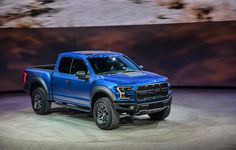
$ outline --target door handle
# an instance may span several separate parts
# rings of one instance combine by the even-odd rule
[[[66,79],[66,81],[65,79],[66,84],[71,84],[71,80]]]

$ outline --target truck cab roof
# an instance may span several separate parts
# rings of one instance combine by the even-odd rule
[[[99,50],[88,50],[84,51],[73,51],[69,52],[61,53],[61,55],[66,56],[74,56],[89,57],[101,57],[112,56],[123,55],[122,53],[109,51]]]

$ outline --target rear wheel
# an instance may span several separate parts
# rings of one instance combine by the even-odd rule
[[[50,112],[51,108],[51,102],[47,100],[47,97],[45,92],[43,88],[39,87],[35,89],[34,89],[31,95],[31,99],[32,107],[35,113],[41,115],[48,114]]]
[[[167,117],[169,116],[171,108],[171,106],[169,106],[169,107],[159,112],[148,114],[151,119],[154,120],[163,120]]]
[[[103,98],[99,98],[95,103],[93,110],[93,115],[97,126],[102,129],[107,130],[109,130],[117,128],[119,125],[119,113],[114,109],[112,104],[109,98],[107,97],[101,97]]]

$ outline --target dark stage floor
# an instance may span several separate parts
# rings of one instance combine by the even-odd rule
[[[220,89],[209,90],[205,89],[199,90],[175,89],[171,115],[164,121],[155,122],[150,120],[147,116],[142,116],[136,117],[131,120],[123,120],[119,128],[111,131],[105,131],[98,129],[91,117],[84,113],[65,109],[54,106],[53,113],[45,116],[40,116],[33,113],[30,104],[30,98],[24,94],[6,95],[0,96],[0,150],[15,149],[40,149],[38,150],[47,149],[63,150],[76,149],[101,149],[105,150],[126,149],[134,149],[138,150],[149,149],[177,149],[181,150],[198,149],[210,149],[214,150],[223,149],[236,149],[236,90],[218,90]]]

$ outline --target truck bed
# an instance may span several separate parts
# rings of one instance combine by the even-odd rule
[[[38,69],[51,70],[53,71],[55,66],[54,64],[50,64],[46,65],[41,65],[30,67],[28,68],[31,69]]]
[[[29,88],[31,84],[35,81],[36,77],[38,80],[39,78],[43,81],[46,86],[47,90],[48,88],[49,95],[51,95],[51,90],[52,92],[51,85],[51,77],[54,70],[55,65],[54,64],[51,64],[47,65],[42,65],[30,67],[28,67],[24,70],[26,71],[24,71],[27,76],[26,80],[24,84],[24,87],[27,93],[27,90],[31,90]]]

